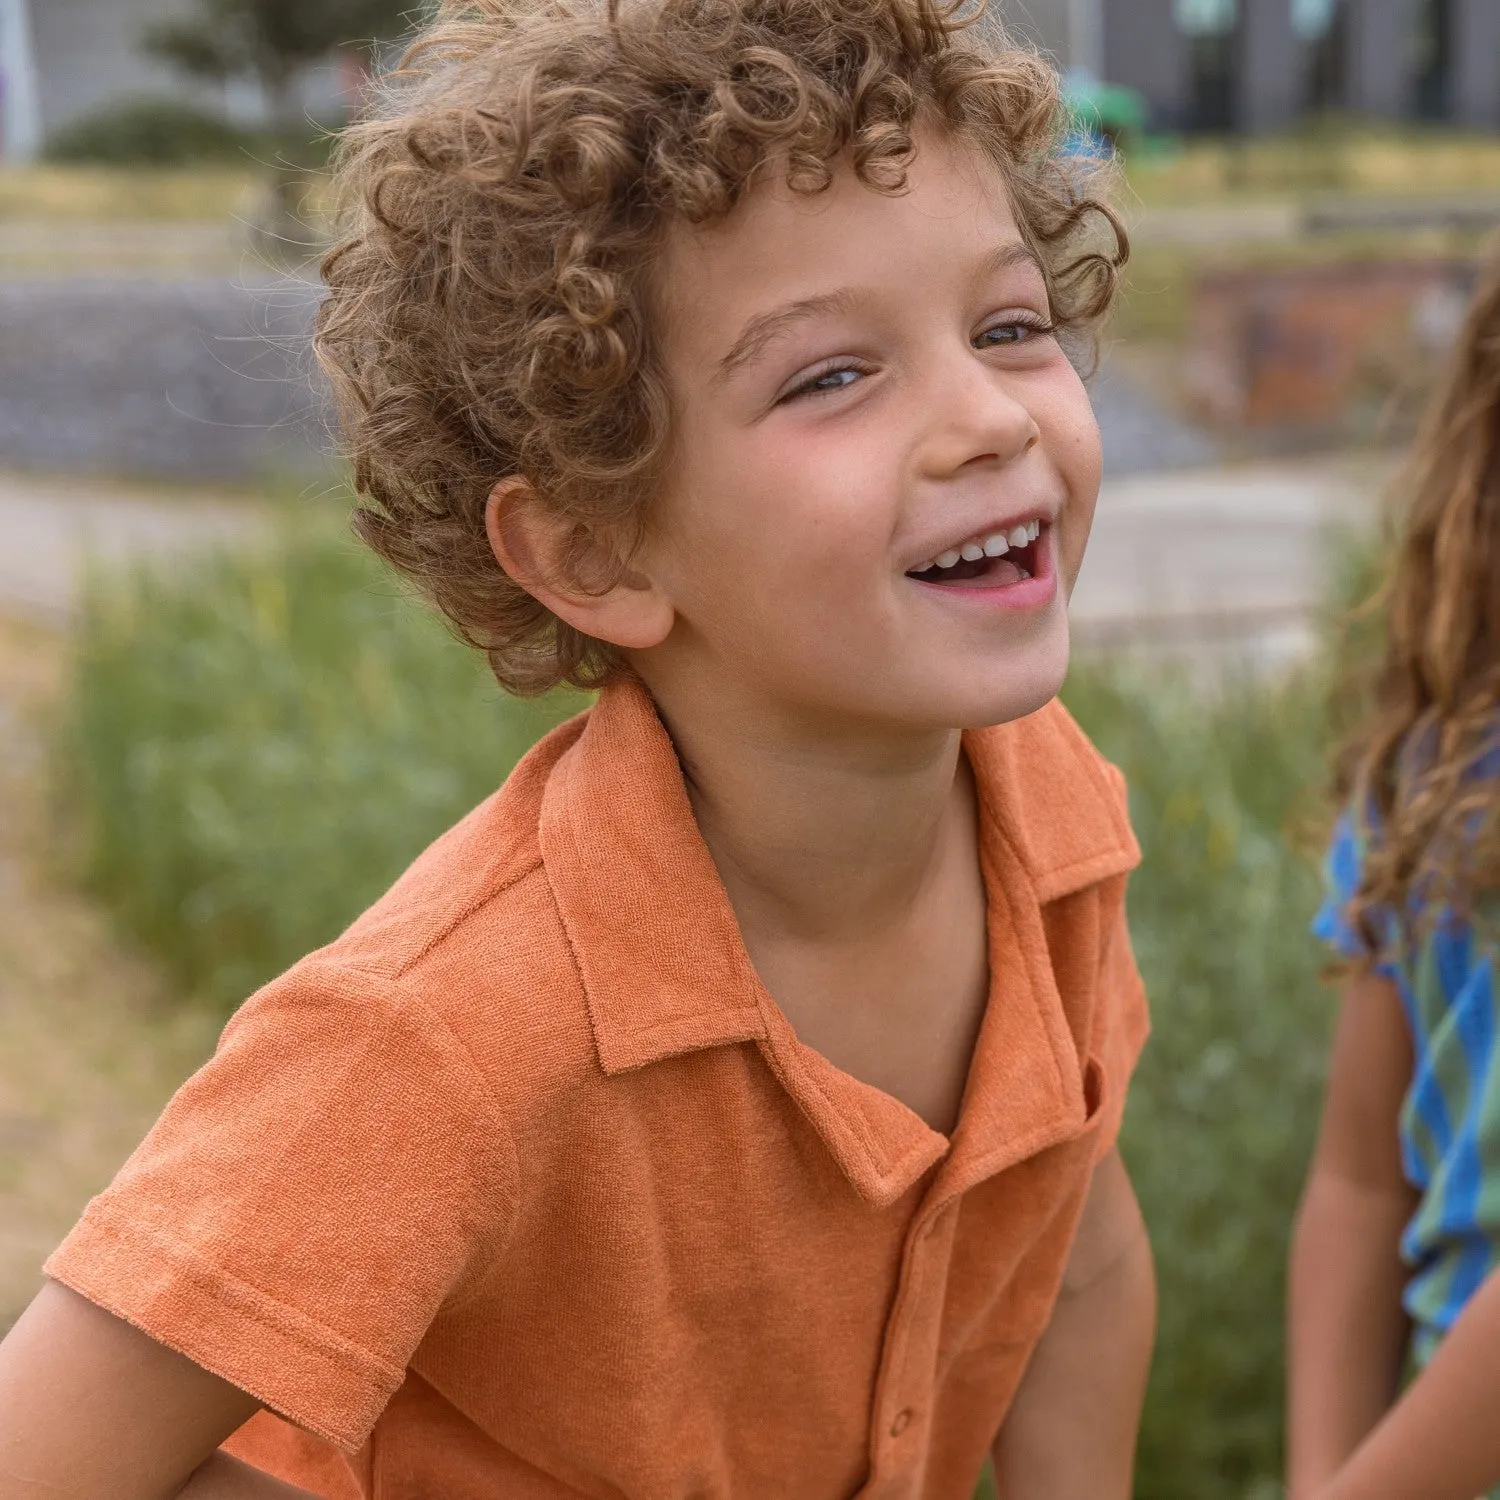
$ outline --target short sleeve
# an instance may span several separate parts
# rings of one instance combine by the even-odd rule
[[[1098,1011],[1091,1048],[1093,1058],[1102,1071],[1103,1097],[1095,1157],[1100,1160],[1118,1143],[1129,1086],[1151,1027],[1145,987],[1134,959],[1124,902],[1120,899],[1105,924],[1100,963]]]
[[[1362,876],[1363,848],[1353,815],[1345,812],[1336,823],[1324,864],[1325,899],[1312,921],[1312,934],[1346,959],[1359,960],[1375,957],[1367,940],[1348,920],[1347,911],[1358,890]],[[1375,965],[1376,972],[1393,975],[1395,965],[1379,959]]]
[[[1348,959],[1366,956],[1367,946],[1347,920],[1346,911],[1358,888],[1362,862],[1357,834],[1351,816],[1345,812],[1337,822],[1324,863],[1325,898],[1313,921],[1313,935]]]
[[[515,1198],[516,1160],[508,1133],[484,1079],[459,1039],[433,1012],[387,980],[313,957],[253,997],[229,1023],[214,1058],[181,1088],[148,1136],[46,1264],[47,1274],[239,1387],[299,1426],[350,1451],[360,1446],[405,1375],[406,1366],[440,1309],[482,1272],[502,1241]]]

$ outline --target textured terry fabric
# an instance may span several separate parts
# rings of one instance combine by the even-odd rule
[[[1477,1289],[1500,1261],[1500,1067],[1492,958],[1468,922],[1451,916],[1435,924],[1397,923],[1386,913],[1382,925],[1386,941],[1374,967],[1396,984],[1413,1041],[1414,1074],[1400,1111],[1399,1128],[1404,1175],[1421,1196],[1401,1241],[1401,1257],[1410,1271],[1402,1299],[1413,1324],[1413,1356],[1424,1365]],[[1359,886],[1364,854],[1362,836],[1353,818],[1344,817],[1336,829],[1327,860],[1328,897],[1314,924],[1315,933],[1348,957],[1365,956],[1365,944],[1342,915]]]
[[[50,1274],[258,1397],[268,1410],[236,1435],[230,1450],[334,1500],[566,1500],[572,1497],[966,1500],[1054,1301],[1093,1165],[1114,1141],[1147,1014],[1123,919],[1125,874],[1137,861],[1121,783],[1059,706],[965,739],[978,786],[992,981],[953,1138],[804,1046],[758,981],[691,811],[671,744],[643,692],[622,686],[536,747],[499,793],[436,843],[351,930],[252,997],[229,1024],[220,1047],[48,1263]]]

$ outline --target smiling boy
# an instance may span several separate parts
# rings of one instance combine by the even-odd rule
[[[425,591],[513,689],[599,685],[597,705],[536,747],[498,794],[437,842],[353,928],[248,1001],[142,1146],[49,1262],[50,1283],[0,1349],[0,1496],[380,1497],[384,1500],[755,1497],[965,1500],[991,1451],[1006,1500],[1125,1500],[1155,1314],[1149,1249],[1114,1137],[1147,1021],[1124,922],[1124,879],[1137,859],[1120,782],[1054,700],[1068,661],[1067,609],[1101,478],[1098,433],[1063,340],[1107,310],[1124,244],[1058,163],[1055,80],[1035,58],[921,0],[572,0],[568,5],[454,1],[345,155],[353,224],[330,260],[320,347],[346,401],[366,538]]]

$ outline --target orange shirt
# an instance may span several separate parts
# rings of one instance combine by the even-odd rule
[[[562,1500],[571,1497],[965,1500],[1051,1310],[1094,1162],[1113,1143],[1147,1015],[1122,916],[1125,873],[1137,860],[1120,783],[1059,705],[965,739],[978,788],[992,981],[958,1125],[951,1139],[803,1045],[758,980],[691,810],[671,744],[642,690],[622,686],[532,750],[502,790],[437,842],[350,931],[260,991],[231,1019],[215,1057],[179,1092],[149,1136],[47,1264],[49,1274],[256,1396],[271,1410],[238,1433],[231,1450],[328,1496],[413,1500]]]

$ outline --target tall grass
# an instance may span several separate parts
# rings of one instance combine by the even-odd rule
[[[86,879],[108,901],[122,927],[162,961],[181,986],[227,1008],[303,953],[331,939],[440,831],[495,788],[534,739],[578,705],[563,697],[526,704],[504,699],[481,663],[397,590],[351,542],[304,534],[263,555],[207,558],[186,574],[142,573],[93,580],[79,629],[71,707],[62,742],[63,783],[77,811]]]
[[[305,536],[266,556],[217,559],[186,572],[96,580],[82,621],[65,755],[91,880],[126,927],[190,987],[226,1007],[299,954],[333,936],[433,836],[496,785],[528,743],[573,704],[503,702],[478,663],[407,603],[346,543]],[[1275,1493],[1280,1464],[1282,1270],[1291,1215],[1313,1129],[1331,1007],[1306,928],[1319,896],[1315,861],[1291,848],[1285,830],[1322,783],[1323,701],[1315,679],[1243,682],[1206,697],[1190,678],[1088,663],[1075,670],[1065,696],[1089,733],[1126,772],[1145,860],[1129,896],[1136,947],[1153,1001],[1155,1032],[1132,1095],[1123,1142],[1154,1237],[1161,1285],[1161,1335],[1141,1444],[1140,1500],[1243,1500]]]
[[[1289,1228],[1316,1121],[1332,1003],[1318,976],[1320,957],[1306,927],[1320,896],[1316,860],[1295,852],[1287,832],[1311,816],[1322,781],[1322,693],[1305,677],[1278,685],[1248,680],[1207,701],[1183,678],[1117,680],[1097,666],[1074,674],[1067,693],[1071,708],[1102,749],[1126,771],[1144,863],[1130,885],[1129,910],[1134,943],[1153,1006],[1154,1033],[1132,1089],[1122,1145],[1152,1233],[1161,1290],[1159,1339],[1141,1442],[1137,1494],[1145,1500],[1237,1500],[1280,1494],[1283,1273]]]
[[[136,221],[186,222],[229,219],[241,211],[267,176],[264,167],[247,159],[238,164],[180,168],[114,168],[47,164],[0,166],[0,221],[19,222]]]

